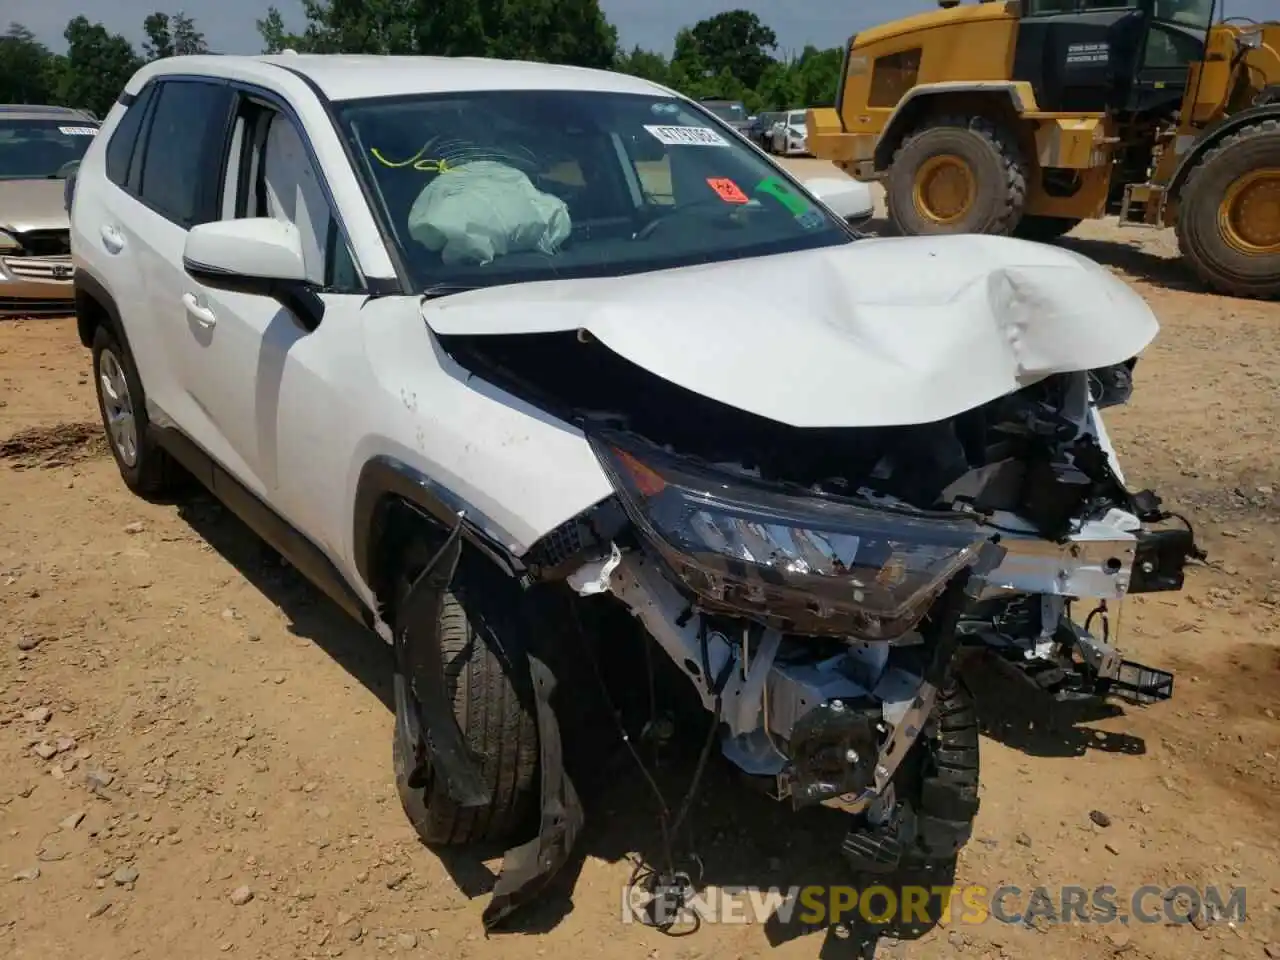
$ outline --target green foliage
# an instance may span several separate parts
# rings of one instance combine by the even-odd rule
[[[563,63],[594,67],[612,67],[617,43],[616,31],[602,14],[597,0],[303,0],[307,25],[301,34],[286,34],[278,9],[272,7],[257,25],[268,53],[289,47],[300,52],[332,52],[459,56],[484,56]]]
[[[799,56],[781,60],[774,56],[777,35],[754,14],[744,10],[732,10],[677,32],[672,58],[636,47],[629,52],[618,52],[613,69],[660,83],[693,98],[716,97],[741,100],[749,111],[783,110],[834,103],[843,59],[842,47],[821,50],[808,45]]]
[[[303,0],[306,25],[301,33],[288,33],[278,9],[273,7],[256,23],[267,53],[289,48],[302,52],[491,56],[609,68],[671,87],[691,97],[719,97],[742,100],[749,110],[778,110],[834,102],[843,53],[840,47],[822,51],[809,46],[797,57],[777,59],[777,35],[753,13],[741,9],[727,11],[677,32],[672,57],[635,47],[628,51],[617,48],[616,32],[600,10],[598,0]]]
[[[717,97],[741,100],[752,113],[833,103],[842,62],[842,50],[806,47],[800,55],[779,59],[776,33],[751,12],[735,8],[678,31],[672,57],[635,47],[628,51],[618,48],[616,31],[600,9],[599,0],[302,0],[305,25],[299,33],[289,32],[278,9],[270,6],[256,24],[268,54],[291,48],[300,52],[501,57],[612,69],[660,83],[694,98]],[[53,103],[85,107],[103,116],[133,72],[145,62],[169,56],[208,53],[205,38],[191,17],[179,12],[156,11],[144,18],[142,51],[136,51],[127,39],[80,15],[69,22],[65,30],[66,54],[54,53],[23,26],[14,22],[0,38],[0,102]]]
[[[157,11],[144,19],[144,31],[148,39],[144,44],[144,54],[149,61],[166,57],[200,54],[209,52],[202,33],[196,28],[193,20],[180,11],[172,15]]]
[[[20,24],[12,23],[0,40],[0,102],[25,103],[49,103],[56,96],[55,88],[60,70],[55,67],[55,57],[47,47],[36,40],[32,32]]]
[[[773,30],[762,23],[756,14],[739,9],[719,14],[697,23],[689,34],[689,40],[707,68],[717,75],[729,74],[747,88],[755,88],[772,61],[772,53],[777,47],[777,38]]]
[[[92,23],[82,15],[71,19],[63,33],[69,47],[59,66],[53,69],[57,78],[55,102],[86,108],[104,117],[121,90],[142,62],[127,39],[117,34],[109,33],[100,23]]]

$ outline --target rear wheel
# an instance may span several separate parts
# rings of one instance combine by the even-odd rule
[[[1225,138],[1220,145],[1209,151],[1191,172],[1181,193],[1177,231],[1181,251],[1198,276],[1215,290],[1229,295],[1254,298],[1280,297],[1280,120],[1271,119],[1255,123]]]
[[[907,137],[894,156],[887,183],[890,217],[903,235],[927,235],[973,233],[1007,235],[1013,232],[1023,217],[1027,191],[1027,165],[1015,141],[1007,131],[985,118],[943,117],[932,121]]]
[[[155,440],[151,433],[146,407],[146,399],[131,352],[112,328],[104,323],[96,327],[92,343],[92,363],[99,409],[110,449],[126,486],[137,495],[149,498],[161,498],[179,491],[188,478],[182,469]]]
[[[1060,238],[1069,232],[1082,222],[1080,218],[1067,218],[1027,215],[1022,220],[1014,231],[1014,235],[1023,239],[1045,243],[1051,242]]]
[[[420,768],[419,759],[425,755],[425,733],[408,678],[397,672],[395,679],[396,720],[393,753],[396,781],[403,808],[419,836],[428,845],[443,846],[505,840],[521,822],[538,787],[537,774],[539,747],[537,728],[525,667],[526,638],[517,587],[503,572],[465,550],[452,585],[446,593],[437,623],[448,689],[458,723],[473,755],[479,758],[481,774],[491,794],[488,806],[464,809],[450,797],[444,783],[426,766]],[[396,608],[431,555],[426,544],[411,546],[397,586]],[[395,630],[398,637],[409,626],[396,617]],[[411,777],[418,768],[424,771],[420,777]]]

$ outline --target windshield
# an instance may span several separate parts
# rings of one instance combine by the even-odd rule
[[[97,131],[97,126],[81,120],[68,120],[64,118],[0,118],[0,180],[56,178],[66,165],[81,159]]]
[[[1027,5],[1028,15],[1035,16],[1089,12],[1096,10],[1139,9],[1150,10],[1154,4],[1154,19],[1206,29],[1212,24],[1215,0],[1049,0],[1031,0]]]
[[[1214,0],[1156,0],[1155,9],[1155,18],[1185,25],[1206,29],[1210,26],[1213,16]]]
[[[800,113],[794,113],[789,116],[788,120],[789,126],[801,128],[805,126],[806,118],[806,114],[802,112]]]
[[[745,106],[741,103],[704,102],[703,106],[721,119],[731,123],[744,121],[746,117]]]
[[[364,178],[398,244],[405,266],[420,289],[484,286],[527,281],[612,276],[850,243],[854,234],[747,143],[687,102],[659,96],[575,91],[488,91],[340,103],[340,119]]]

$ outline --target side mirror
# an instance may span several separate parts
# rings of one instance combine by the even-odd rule
[[[874,216],[874,201],[870,188],[867,184],[845,177],[828,177],[811,179],[803,182],[806,190],[822,203],[834,214],[852,224],[862,223]]]
[[[308,279],[300,235],[295,225],[272,218],[250,218],[209,222],[193,227],[188,234],[183,253],[184,270],[194,279],[211,288],[273,298],[290,310],[307,331],[315,329],[323,316],[324,306]]]

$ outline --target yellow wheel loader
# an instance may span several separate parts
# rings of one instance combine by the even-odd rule
[[[967,3],[939,0],[942,8],[862,32],[849,40],[835,107],[808,111],[809,149],[859,180],[884,182],[891,219],[902,234],[993,233],[1051,241],[1086,219],[1117,215],[1122,224],[1176,227],[1182,253],[1203,281],[1225,294],[1259,298],[1280,297],[1280,25],[1235,18],[1215,23],[1215,0],[1035,0]]]

